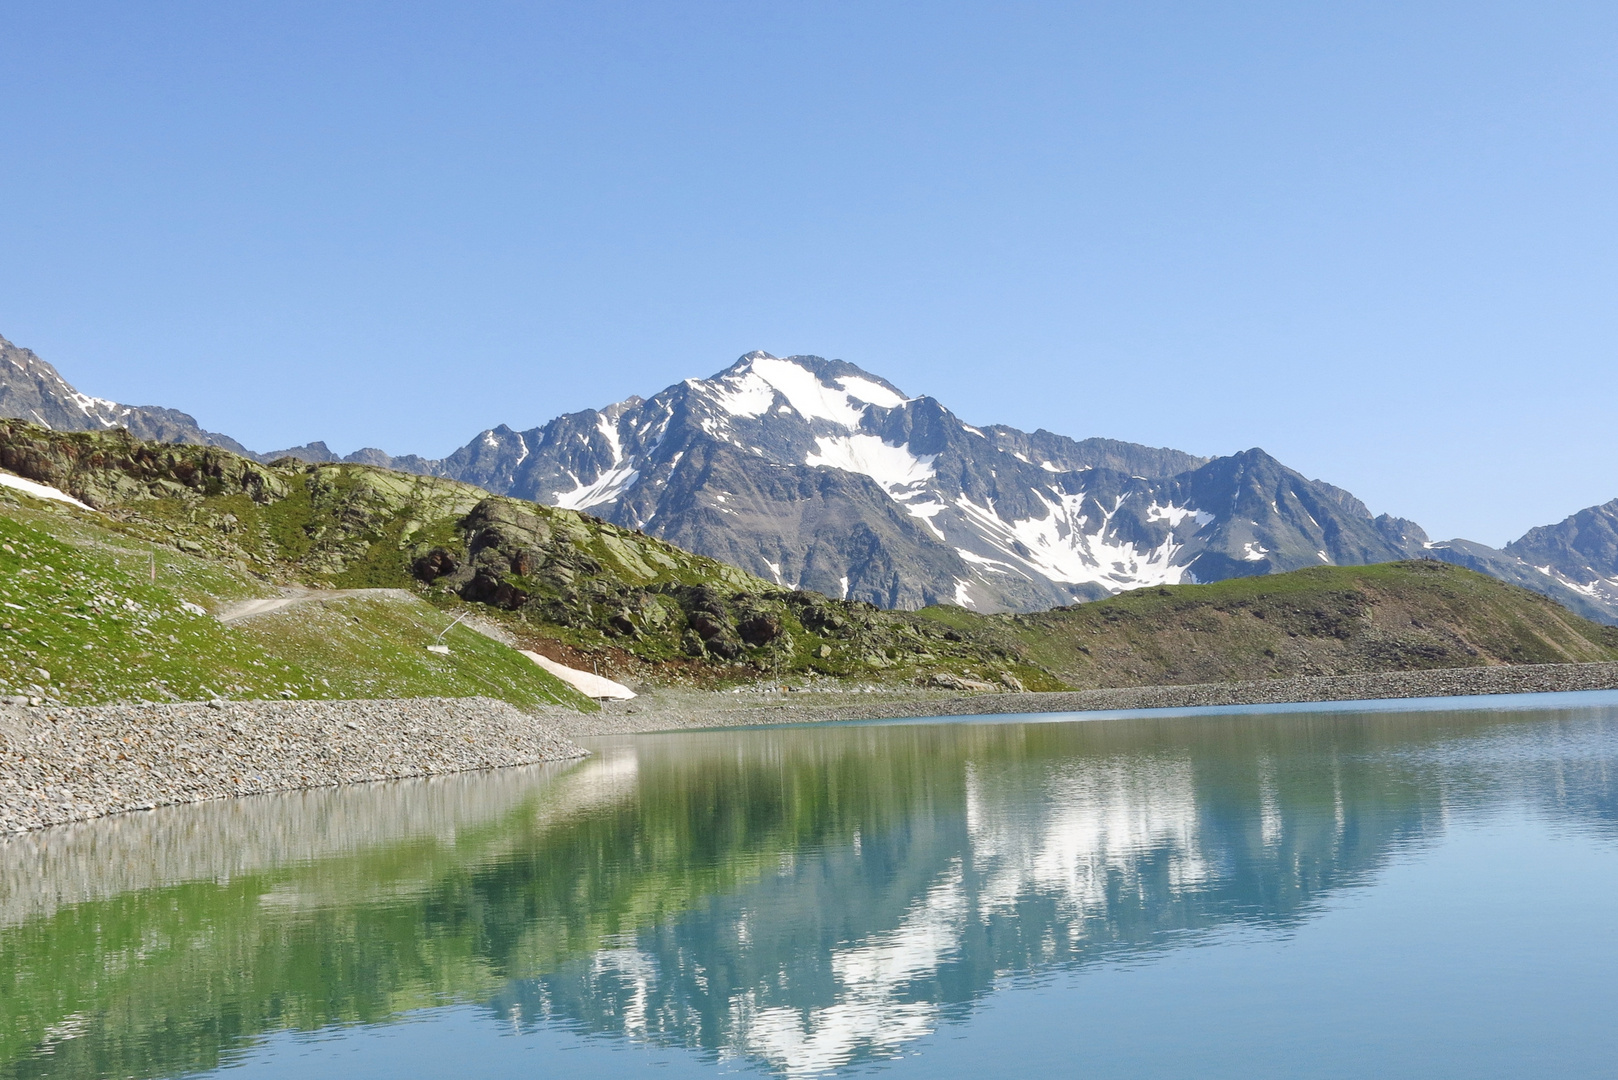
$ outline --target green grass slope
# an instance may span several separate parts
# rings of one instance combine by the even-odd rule
[[[345,598],[269,613],[226,627],[208,613],[222,604],[265,594],[266,586],[233,566],[153,544],[105,527],[91,514],[0,490],[0,693],[42,697],[70,704],[234,698],[345,698],[486,695],[524,706],[559,704],[588,709],[594,705],[506,646],[457,626],[443,637],[451,655],[430,654],[425,648],[452,622],[443,612],[421,601]]]
[[[1421,560],[1356,567],[1323,567],[1202,585],[1141,589],[1101,601],[1031,615],[982,618],[951,609],[932,609],[926,614],[952,626],[974,625],[1076,688],[1200,683],[1486,665],[1618,661],[1618,629],[1587,621],[1540,595],[1450,564]]]
[[[289,459],[266,466],[215,448],[140,442],[124,432],[66,433],[0,419],[0,466],[70,493],[103,511],[109,530],[238,569],[254,580],[333,588],[406,587],[448,612],[471,603],[506,626],[524,644],[568,662],[641,678],[719,685],[769,676],[815,675],[903,683],[943,671],[1017,678],[1034,689],[1061,685],[989,639],[977,640],[918,616],[781,588],[726,564],[577,512],[495,497],[470,485],[350,464],[309,465]]]

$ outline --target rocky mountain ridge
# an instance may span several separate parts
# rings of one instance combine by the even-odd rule
[[[768,580],[899,609],[947,602],[982,611],[1039,609],[1148,585],[1209,581],[1324,564],[1359,564],[1405,558],[1426,536],[1410,521],[1374,517],[1351,494],[1288,469],[1259,449],[1211,461],[1173,450],[968,425],[931,396],[909,397],[888,381],[841,361],[754,352],[709,379],[683,381],[654,396],[563,416],[535,429],[492,428],[434,467],[487,489],[591,513],[743,567]]]
[[[322,442],[259,454],[173,410],[125,406],[80,394],[38,356],[0,340],[0,413],[64,430],[101,430],[122,425],[141,438],[221,447],[263,463],[290,457],[313,463],[356,463],[457,480],[491,492],[589,513],[731,564],[778,584],[899,609],[951,602],[980,611],[1032,611],[1145,586],[1214,581],[1321,565],[1355,565],[1422,556],[1466,566],[1540,592],[1591,618],[1618,623],[1618,501],[1582,512],[1497,549],[1463,540],[1431,542],[1415,522],[1371,512],[1348,492],[1291,470],[1258,448],[1211,460],[1171,449],[966,423],[931,396],[910,397],[886,380],[843,361],[753,352],[709,379],[687,379],[651,396],[568,414],[534,428],[493,427],[444,459],[394,456],[370,447],[340,458]]]
[[[94,431],[124,428],[139,439],[218,446],[246,456],[251,453],[230,437],[201,429],[194,417],[173,409],[153,406],[130,406],[80,393],[49,364],[32,352],[0,337],[0,417],[21,419],[61,431]]]
[[[214,446],[265,464],[288,456],[312,463],[338,462],[368,464],[434,476],[433,463],[410,454],[397,458],[371,447],[339,458],[323,441],[266,453],[251,451],[230,436],[204,429],[192,415],[162,406],[132,406],[83,394],[65,380],[53,366],[34,353],[0,336],[0,418],[21,419],[59,431],[99,431],[123,428],[139,439],[168,443]]]

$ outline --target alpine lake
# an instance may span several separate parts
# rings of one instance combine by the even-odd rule
[[[1589,1077],[1618,1075],[1618,692],[1081,717],[1006,717],[715,731],[596,739],[582,762],[175,807],[0,839],[0,1077],[658,1077],[875,1075],[898,1077]]]

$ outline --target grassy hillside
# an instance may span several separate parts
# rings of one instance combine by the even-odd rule
[[[452,619],[423,602],[343,598],[225,626],[206,612],[227,602],[264,594],[266,586],[236,568],[107,530],[86,513],[0,492],[0,693],[43,697],[72,704],[141,700],[196,700],[219,696],[235,698],[355,698],[405,696],[492,696],[523,706],[561,704],[590,709],[593,705],[510,649],[459,626],[445,636],[451,655],[430,654],[425,648]]]
[[[1143,589],[1098,602],[1024,616],[982,618],[952,609],[931,609],[925,614],[948,625],[999,634],[1003,642],[1076,688],[1196,683],[1502,664],[1618,661],[1618,629],[1587,621],[1542,596],[1453,565],[1423,560],[1354,567],[1323,567],[1211,584]]]
[[[958,671],[1043,689],[1061,685],[995,641],[974,639],[925,618],[779,587],[731,566],[580,513],[497,497],[465,484],[348,464],[310,465],[290,459],[266,466],[214,448],[139,442],[121,431],[61,434],[17,421],[0,421],[0,466],[62,489],[100,509],[107,530],[236,569],[251,580],[336,588],[405,587],[447,612],[470,605],[504,625],[522,644],[571,663],[639,677],[710,685],[788,675],[856,676],[890,683]]]

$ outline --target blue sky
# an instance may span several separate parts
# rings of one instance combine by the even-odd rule
[[[1618,183],[1618,6],[1592,3],[1128,4],[649,3],[645,4],[41,4],[0,1],[6,84],[0,111],[0,334],[37,351],[89,394],[180,408],[260,449],[316,440],[438,456],[501,421],[519,427],[717,370],[751,348],[841,357],[943,401],[966,419],[1224,453],[1255,446],[1432,531],[1496,543],[1618,493]]]

